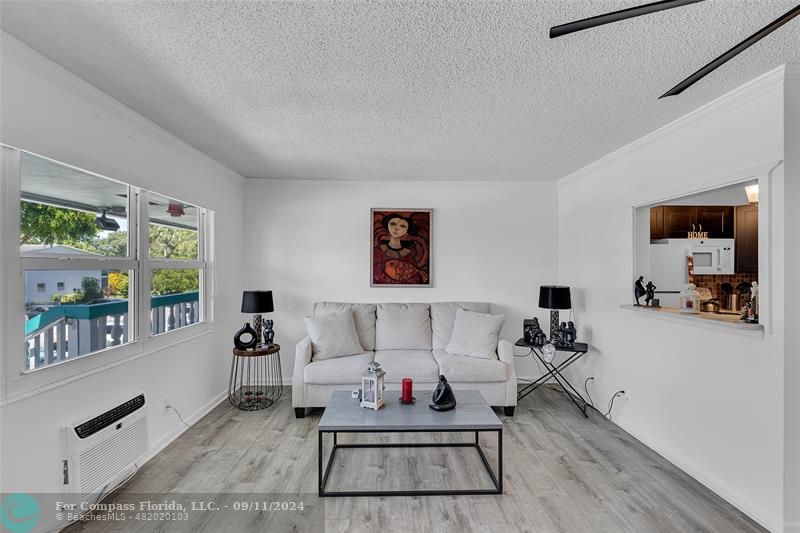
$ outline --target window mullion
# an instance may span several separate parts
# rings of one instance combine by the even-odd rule
[[[149,335],[151,304],[150,296],[152,275],[149,256],[149,195],[148,191],[141,190],[138,195],[137,242],[137,250],[140,269],[138,278],[137,303],[137,337],[145,340]]]

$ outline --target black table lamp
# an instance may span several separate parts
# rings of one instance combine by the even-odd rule
[[[559,310],[564,309],[571,309],[571,301],[570,288],[566,286],[555,286],[549,285],[547,286],[540,286],[539,303],[539,308],[550,309],[550,340],[557,339],[559,332]]]
[[[272,291],[244,291],[242,298],[241,313],[253,313],[253,328],[256,333],[256,345],[261,345],[264,341],[266,337],[270,337],[267,342],[271,343],[274,336],[272,329],[272,321],[268,319],[266,328],[265,328],[262,319],[262,313],[269,313],[274,311]],[[262,329],[268,328],[263,334]]]

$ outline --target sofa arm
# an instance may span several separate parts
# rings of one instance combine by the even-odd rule
[[[513,414],[513,408],[517,403],[517,382],[514,358],[514,346],[510,341],[500,338],[497,349],[498,357],[507,367],[506,390],[506,401],[505,406],[507,407],[506,414],[510,416],[509,413]]]
[[[307,336],[297,343],[296,348],[294,370],[292,376],[292,391],[293,405],[296,407],[303,406],[304,390],[304,368],[311,362],[312,354],[312,346],[310,337]]]
[[[514,361],[513,344],[509,341],[505,339],[500,339],[498,343],[497,354],[498,352],[498,358],[503,362],[514,366]]]

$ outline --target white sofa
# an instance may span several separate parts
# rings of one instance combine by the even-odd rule
[[[352,390],[360,387],[361,375],[371,360],[377,361],[386,373],[385,386],[387,391],[399,390],[402,378],[409,377],[413,379],[414,393],[419,398],[423,392],[432,392],[440,374],[444,374],[458,396],[458,389],[479,390],[490,406],[503,407],[507,416],[512,416],[517,402],[516,377],[512,343],[503,339],[499,340],[495,358],[485,359],[447,353],[445,349],[452,334],[457,309],[486,313],[490,313],[490,303],[472,302],[414,303],[410,304],[390,303],[372,304],[321,302],[314,305],[313,316],[317,317],[324,314],[348,309],[352,311],[358,337],[365,353],[314,361],[311,338],[306,337],[297,344],[292,384],[292,400],[296,417],[303,418],[306,408],[325,407],[332,392],[338,390]]]

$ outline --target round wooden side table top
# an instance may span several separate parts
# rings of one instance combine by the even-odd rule
[[[233,355],[244,357],[250,357],[270,355],[276,353],[280,351],[280,344],[273,344],[268,346],[263,346],[259,348],[252,349],[246,350],[241,350],[234,347],[233,350]]]

